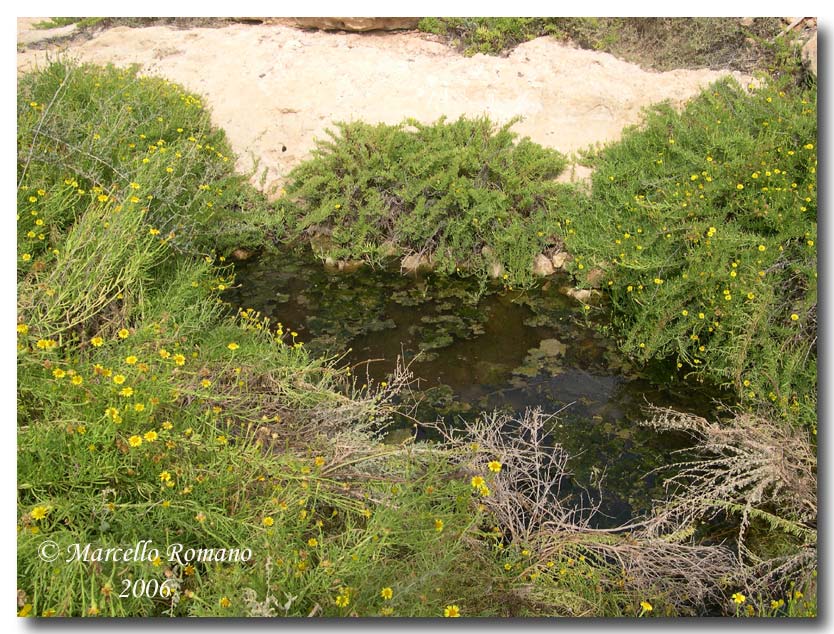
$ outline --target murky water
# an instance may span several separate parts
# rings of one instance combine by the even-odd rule
[[[570,284],[567,277],[554,276],[531,292],[509,291],[472,280],[431,274],[407,277],[394,270],[373,270],[367,266],[353,273],[330,271],[308,253],[287,252],[236,265],[237,286],[225,296],[234,305],[258,310],[297,332],[300,340],[313,352],[332,355],[349,351],[343,362],[356,366],[355,373],[383,381],[401,356],[416,376],[419,404],[414,415],[418,420],[454,419],[497,409],[514,412],[539,405],[545,412],[561,411],[553,421],[552,440],[562,444],[572,457],[570,464],[578,488],[597,489],[602,477],[602,513],[597,524],[612,525],[647,510],[651,499],[662,494],[660,478],[648,472],[674,461],[673,451],[685,447],[685,439],[671,434],[659,434],[638,425],[649,402],[707,414],[711,402],[704,390],[682,384],[655,367],[653,375],[636,372],[609,341],[582,314],[580,304],[558,290]],[[402,426],[388,433],[391,443],[415,433],[411,421],[403,417]],[[426,432],[417,428],[418,438]]]

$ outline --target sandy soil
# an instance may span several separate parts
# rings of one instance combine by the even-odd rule
[[[266,189],[278,188],[291,168],[304,159],[332,121],[361,119],[370,122],[396,123],[409,116],[428,123],[446,114],[449,118],[486,113],[499,122],[520,114],[525,119],[513,129],[541,144],[569,153],[589,145],[616,140],[625,126],[638,123],[642,107],[668,99],[678,105],[726,73],[706,70],[678,70],[664,73],[650,72],[603,53],[573,49],[545,37],[523,44],[505,58],[477,55],[469,59],[417,32],[362,34],[303,31],[282,25],[243,25],[179,30],[167,27],[134,28],[120,27],[101,32],[89,40],[53,45],[46,49],[27,49],[18,53],[19,72],[44,64],[47,52],[63,51],[85,62],[122,64],[139,63],[144,73],[164,76],[205,97],[215,123],[224,128],[239,158],[238,169],[248,170],[256,159],[267,172]],[[18,20],[18,41],[31,40],[31,19]],[[733,72],[742,83],[749,79]]]

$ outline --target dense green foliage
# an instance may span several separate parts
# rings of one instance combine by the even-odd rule
[[[199,98],[164,79],[137,76],[136,69],[89,69],[56,62],[38,74],[21,77],[21,92],[27,99],[18,99],[18,144],[22,175],[35,181],[42,173],[62,169],[66,172],[58,194],[66,199],[49,223],[63,232],[92,197],[100,202],[118,198],[124,207],[144,210],[145,221],[170,239],[175,248],[193,253],[251,245],[262,241],[264,232],[276,231],[276,222],[263,198],[248,184],[246,178],[234,172],[234,161],[223,131],[213,128]],[[46,242],[34,235],[20,246],[34,256],[45,254]],[[33,192],[19,190],[20,205],[37,206],[26,200]],[[28,221],[20,226],[29,230]]]
[[[225,221],[216,214],[235,216],[238,197],[253,194],[231,170],[228,150],[195,98],[168,82],[137,78],[132,72],[57,64],[22,80],[19,98],[18,316],[19,580],[24,612],[46,615],[250,614],[261,608],[247,601],[246,587],[262,602],[279,587],[298,597],[282,613],[305,615],[317,604],[324,615],[379,610],[379,588],[359,592],[367,565],[387,559],[409,567],[409,549],[442,578],[431,582],[450,594],[460,547],[456,535],[473,520],[456,499],[466,483],[441,480],[442,463],[399,488],[412,513],[372,515],[363,501],[373,488],[388,496],[388,470],[404,474],[414,466],[356,432],[377,472],[358,498],[345,491],[335,447],[315,428],[322,411],[345,432],[384,413],[387,396],[353,393],[348,375],[308,356],[294,336],[248,312],[228,318],[217,296],[231,281],[213,259],[185,254]],[[45,537],[59,545],[62,560],[71,544],[111,547],[149,540],[162,552],[163,561],[46,563],[36,553]],[[188,548],[252,548],[251,564],[171,563],[164,550],[176,542]],[[177,598],[120,597],[123,579],[164,581],[173,578]],[[373,579],[395,587],[406,613],[438,614],[444,605],[419,603],[393,579]],[[265,451],[265,443],[284,442],[304,434],[303,446],[273,453]],[[332,600],[337,593],[351,593],[351,608],[342,610]],[[411,495],[432,485],[440,497]],[[371,536],[393,532],[398,538],[381,541]],[[436,531],[434,520],[444,520],[448,531]],[[266,562],[272,562],[272,578],[265,577]],[[390,522],[407,522],[407,533]]]
[[[427,126],[411,119],[397,126],[358,123],[340,124],[330,141],[320,142],[314,156],[291,172],[287,193],[297,204],[291,207],[290,230],[330,236],[326,254],[336,258],[372,258],[390,251],[429,255],[441,270],[470,269],[485,276],[493,261],[505,267],[508,283],[532,283],[531,258],[545,247],[550,235],[557,230],[556,212],[568,189],[552,181],[565,166],[565,158],[524,138],[516,142],[510,128],[514,120],[499,128],[487,119],[460,119],[448,124],[444,119]]]
[[[333,257],[379,258],[386,254],[425,253],[448,273],[460,268],[483,276],[500,263],[508,284],[532,283],[531,257],[564,240],[575,256],[573,272],[582,283],[601,277],[625,351],[643,359],[677,357],[685,370],[734,387],[749,410],[768,404],[789,421],[816,426],[816,91],[766,83],[749,94],[730,83],[715,85],[680,113],[662,107],[598,156],[591,195],[553,183],[565,159],[483,119],[394,126],[347,124],[294,172],[288,196],[271,205],[233,170],[234,160],[221,132],[213,128],[198,98],[169,82],[123,70],[56,63],[20,79],[18,97],[17,300],[18,426],[18,596],[20,613],[38,615],[361,615],[604,616],[674,614],[703,607],[680,592],[676,564],[694,531],[687,527],[645,543],[631,535],[587,533],[570,524],[513,540],[498,518],[519,516],[512,461],[530,457],[508,441],[504,453],[463,438],[458,445],[381,445],[377,439],[403,381],[358,386],[349,370],[310,356],[288,324],[270,324],[251,310],[232,314],[219,297],[234,280],[215,251],[310,235]],[[724,573],[709,577],[710,594],[728,614],[812,614],[800,591],[744,598]],[[107,548],[151,539],[162,559],[123,562],[46,562],[38,556],[45,538],[64,548],[75,543]],[[172,543],[189,548],[252,548],[250,563],[170,562],[164,555]],[[157,599],[121,595],[124,580],[170,580],[176,594]],[[797,532],[793,520],[758,508],[758,517]],[[772,538],[758,552],[790,549]],[[719,564],[733,554],[716,546]]]
[[[641,128],[628,131],[620,142],[604,149],[594,161],[593,192],[571,216],[575,222],[565,238],[576,257],[576,272],[581,280],[595,267],[604,270],[616,328],[623,336],[623,349],[642,359],[676,357],[680,365],[712,381],[729,386],[750,406],[763,401],[774,404],[785,418],[816,427],[817,187],[816,89],[792,91],[770,82],[748,93],[728,80],[716,85],[691,102],[681,114],[666,106],[652,110]]]
[[[587,49],[606,51],[626,60],[659,70],[671,70],[677,68],[730,68],[747,71],[771,65],[781,48],[768,40],[780,32],[782,26],[778,18],[757,18],[747,27],[734,18],[661,18],[653,17],[625,18],[581,17],[565,18],[477,17],[455,18],[427,18],[420,20],[419,29],[441,35],[467,55],[505,53],[521,43],[539,37],[549,35]]]
[[[485,464],[501,457],[476,448],[454,454],[440,447],[382,446],[375,435],[389,417],[391,400],[402,383],[356,386],[350,371],[311,357],[288,325],[270,324],[251,311],[229,314],[218,296],[232,281],[218,258],[192,254],[233,219],[241,223],[240,200],[264,204],[231,169],[233,158],[194,96],[165,81],[137,78],[133,72],[58,64],[22,78],[18,98],[18,454],[18,614],[42,616],[249,615],[331,616],[366,615],[429,616],[456,615],[637,614],[639,599],[629,588],[603,594],[595,590],[608,573],[605,563],[574,565],[579,545],[543,554],[503,540],[482,497],[498,475]],[[239,564],[169,558],[170,546],[187,549],[251,549],[251,559]],[[161,556],[105,561],[96,550],[137,545],[145,539]],[[90,545],[87,561],[71,560],[73,544]],[[58,561],[42,559],[44,541],[56,544]],[[172,594],[160,596],[155,589],[165,580]],[[470,475],[481,477],[481,487],[471,485]]]

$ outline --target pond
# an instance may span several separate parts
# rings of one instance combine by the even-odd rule
[[[236,264],[236,285],[224,298],[240,308],[252,308],[291,329],[312,353],[331,355],[346,353],[342,363],[353,365],[355,374],[384,381],[400,359],[409,364],[416,380],[413,418],[429,422],[441,417],[450,423],[488,411],[522,412],[527,407],[540,407],[545,412],[560,412],[552,419],[551,438],[567,450],[575,491],[590,490],[601,504],[596,526],[613,526],[648,510],[652,499],[662,496],[662,476],[650,472],[680,459],[674,452],[686,447],[686,438],[668,433],[660,434],[639,425],[649,404],[676,408],[704,415],[710,413],[711,401],[704,386],[690,386],[660,366],[638,371],[621,355],[614,342],[601,334],[600,324],[585,318],[580,303],[562,292],[571,285],[566,273],[547,277],[538,288],[525,292],[466,278],[436,274],[402,275],[397,268],[377,269],[365,266],[351,273],[327,268],[308,251],[287,251]],[[405,417],[388,431],[387,442],[400,442],[409,436],[430,437],[428,430],[413,427],[413,419]]]

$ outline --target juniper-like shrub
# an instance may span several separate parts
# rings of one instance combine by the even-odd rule
[[[552,180],[565,168],[565,158],[555,150],[547,149],[525,138],[518,140],[510,129],[517,119],[499,127],[487,118],[461,118],[451,123],[442,118],[432,125],[409,119],[396,126],[357,122],[336,124],[336,132],[329,131],[330,140],[319,142],[312,158],[294,169],[286,192],[294,203],[289,211],[291,231],[330,236],[326,254],[338,258],[372,258],[393,249],[397,252],[430,255],[441,270],[451,273],[464,268],[485,274],[491,263],[499,262],[506,270],[508,283],[532,282],[531,265],[534,255],[544,249],[552,235],[558,231],[557,210],[570,189]]]

